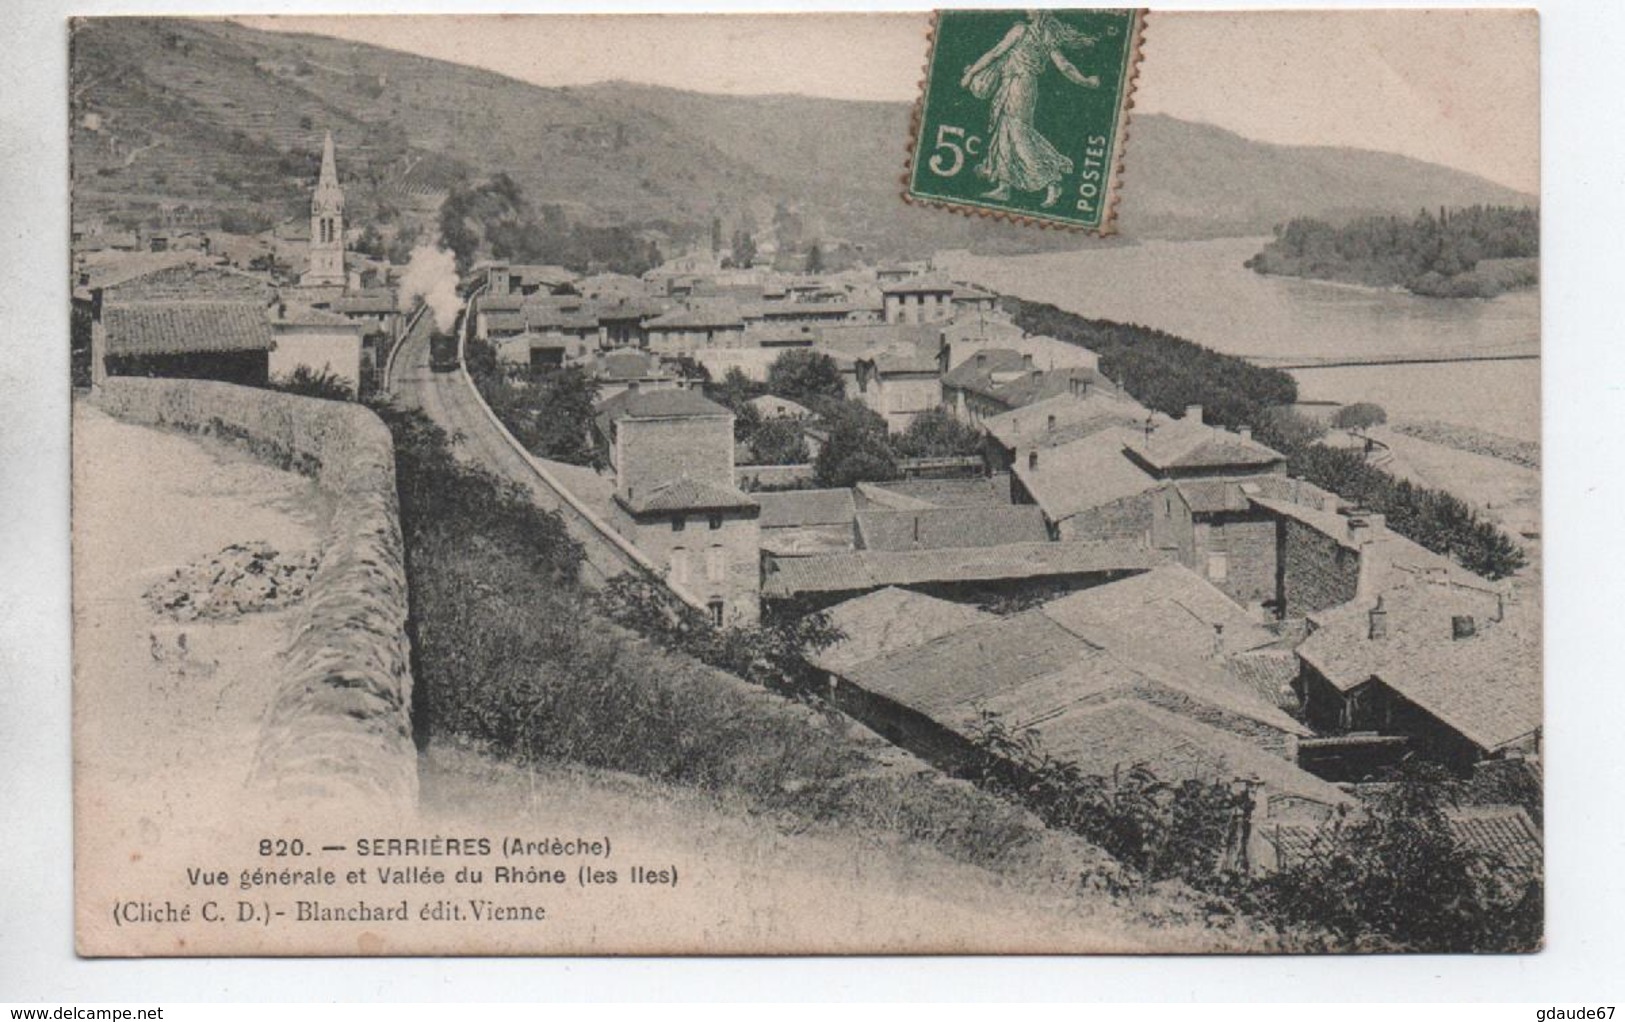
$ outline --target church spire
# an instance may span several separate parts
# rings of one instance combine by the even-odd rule
[[[332,135],[329,130],[325,135],[320,175],[313,197],[313,209],[332,210],[342,210],[343,194],[339,185],[336,167],[335,149]]]
[[[311,201],[311,232],[309,267],[301,279],[304,284],[316,286],[344,286],[347,281],[344,258],[344,196],[338,181],[334,143],[330,130],[324,140],[321,171]]]

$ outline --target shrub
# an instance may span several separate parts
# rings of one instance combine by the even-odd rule
[[[291,374],[270,381],[270,389],[303,396],[332,400],[352,400],[356,395],[350,384],[326,369],[317,371],[300,364]]]
[[[1076,833],[1095,843],[1136,872],[1143,883],[1179,878],[1199,887],[1222,890],[1236,883],[1236,869],[1243,864],[1239,843],[1251,809],[1252,791],[1245,785],[1188,781],[1167,784],[1142,764],[1106,776],[1086,774],[1077,764],[1051,757],[1036,730],[1011,731],[997,715],[984,711],[971,736],[983,759],[978,779],[983,785],[1022,802],[1049,825]]]
[[[1333,426],[1343,429],[1361,429],[1383,424],[1387,422],[1387,413],[1382,406],[1368,402],[1356,402],[1339,408],[1331,420]]]
[[[1440,952],[1536,950],[1540,945],[1543,922],[1542,885],[1538,877],[1517,888],[1507,886],[1505,864],[1495,856],[1469,851],[1456,843],[1444,813],[1449,779],[1438,767],[1415,763],[1400,770],[1390,786],[1371,797],[1360,815],[1341,818],[1325,840],[1317,841],[1304,860],[1258,883],[1248,896],[1253,906],[1283,924],[1302,921],[1326,928],[1349,946],[1362,950]]]
[[[1410,764],[1358,810],[1347,812],[1323,831],[1304,860],[1262,878],[1243,868],[1254,793],[1249,785],[1192,781],[1169,784],[1141,765],[1105,776],[1087,774],[1074,763],[1051,758],[1035,730],[1011,732],[996,715],[985,713],[972,738],[985,758],[979,782],[1027,805],[1048,824],[1086,837],[1137,871],[1139,884],[1175,878],[1224,900],[1224,910],[1244,912],[1270,922],[1279,932],[1317,932],[1334,949],[1376,951],[1524,951],[1539,948],[1542,929],[1542,886],[1539,878],[1517,886],[1500,858],[1470,851],[1457,844],[1443,812],[1451,778],[1437,766]]]
[[[896,441],[897,452],[904,457],[938,457],[976,455],[982,452],[984,445],[984,435],[981,430],[956,418],[946,408],[937,407],[917,415]]]

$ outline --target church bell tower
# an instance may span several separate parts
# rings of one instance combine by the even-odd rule
[[[344,286],[346,282],[344,258],[344,196],[338,182],[333,138],[329,131],[325,138],[320,176],[312,198],[309,266],[300,283],[311,286]]]

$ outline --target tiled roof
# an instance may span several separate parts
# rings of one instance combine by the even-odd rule
[[[984,420],[983,428],[1009,449],[1046,448],[1058,446],[1114,427],[1135,428],[1143,424],[1149,412],[1130,398],[1093,391],[1083,398],[1068,393],[1059,394]]]
[[[1202,514],[1247,511],[1251,506],[1251,497],[1263,493],[1258,483],[1250,479],[1201,478],[1180,480],[1172,484],[1192,512]]]
[[[909,346],[926,350],[934,355],[940,340],[941,331],[936,324],[851,323],[847,324],[824,324],[815,328],[819,344],[833,354],[843,354],[854,357],[873,351]]]
[[[1165,564],[1144,573],[1071,594],[1048,603],[1041,609],[1051,618],[1092,643],[1135,657],[1175,666],[1218,662],[1225,656],[1270,645],[1276,637],[1242,607],[1191,570],[1179,564]]]
[[[753,318],[784,321],[829,319],[845,319],[856,307],[845,301],[780,301],[754,302],[750,304],[745,314]]]
[[[836,352],[831,353],[837,363],[842,369],[855,371],[858,362],[870,362],[882,376],[911,374],[937,376],[940,368],[934,351],[916,346],[900,345],[895,347],[869,351],[853,357]]]
[[[621,350],[606,353],[595,363],[594,374],[599,379],[612,381],[639,380],[667,376],[656,357],[640,351]]]
[[[1286,460],[1284,455],[1254,440],[1187,418],[1163,422],[1156,426],[1148,440],[1142,432],[1133,438],[1131,449],[1135,455],[1157,470],[1269,465]]]
[[[1295,709],[1300,701],[1291,688],[1299,673],[1299,660],[1295,652],[1285,649],[1261,649],[1248,651],[1231,656],[1225,662],[1225,668],[1235,680],[1267,703],[1285,709]]]
[[[1104,775],[1138,766],[1145,766],[1164,782],[1195,780],[1222,783],[1246,778],[1262,783],[1267,794],[1290,796],[1329,806],[1351,803],[1352,798],[1335,786],[1236,735],[1134,699],[1124,698],[1100,704],[1078,705],[1034,724],[1007,717],[1015,727],[1036,726],[1043,747],[1057,759],[1074,762],[1087,774]]]
[[[892,487],[869,482],[859,482],[853,487],[858,496],[859,506],[865,508],[881,508],[893,510],[922,510],[940,506],[930,501],[898,491]],[[1008,506],[1006,502],[989,506]]]
[[[789,558],[834,553],[851,552],[854,548],[851,524],[839,524],[797,526],[761,530],[760,546],[763,551],[777,557]]]
[[[1061,671],[1089,652],[1089,646],[1036,611],[1029,611],[944,633],[924,643],[899,649],[849,667],[842,676],[865,690],[910,707],[952,727],[974,718],[974,708],[989,698],[1028,681]]]
[[[1074,706],[1131,697],[1241,735],[1254,742],[1262,739],[1259,724],[1268,728],[1275,751],[1283,747],[1283,736],[1308,737],[1310,730],[1272,704],[1263,702],[1214,665],[1191,663],[1173,669],[1121,653],[1116,646],[1099,647],[1091,640],[1085,640],[1090,648],[1072,664],[1011,694],[1009,704],[989,703],[987,707],[1031,725]]]
[[[378,314],[398,311],[397,294],[392,290],[380,290],[342,296],[332,300],[328,305],[332,310],[339,313]]]
[[[815,666],[836,673],[895,651],[915,647],[941,637],[996,620],[989,614],[971,607],[900,589],[888,587],[841,603],[826,611],[830,623],[843,634],[842,640],[808,657]]]
[[[487,329],[493,331],[509,331],[520,332],[530,330],[542,332],[571,330],[582,331],[596,330],[599,323],[599,315],[590,309],[570,310],[554,305],[533,305],[528,303],[513,311],[486,311]]]
[[[643,513],[685,510],[703,510],[757,507],[757,501],[735,488],[686,477],[658,484],[636,492],[629,498],[618,497],[632,512]]]
[[[1026,458],[1018,458],[1011,470],[1051,521],[1058,522],[1084,511],[1156,489],[1162,484],[1122,453],[1129,436],[1126,430],[1111,429],[1039,453],[1037,468],[1030,468]]]
[[[359,329],[359,325],[339,313],[304,305],[288,304],[278,309],[274,321],[277,325],[352,327]]]
[[[1113,543],[1041,542],[974,548],[947,548],[906,552],[866,551],[775,560],[762,585],[764,597],[789,597],[798,593],[854,591],[892,585],[1033,578],[1147,569],[1159,561],[1158,556],[1136,545]]]
[[[1057,364],[1051,369],[1041,357],[1039,338],[1012,341],[1013,347],[982,347],[945,373],[942,381],[945,389],[973,393],[1011,409],[1021,408],[1057,396],[1071,394],[1079,381],[1094,387],[1116,388],[1090,364]],[[1047,362],[1056,363],[1052,356]],[[1072,354],[1068,347],[1064,354]]]
[[[570,282],[575,279],[575,274],[561,266],[546,264],[511,264],[506,268],[509,274],[520,278],[524,286],[554,286]]]
[[[1009,476],[999,473],[995,476],[951,479],[929,479],[925,478],[893,480],[883,484],[861,483],[856,488],[865,499],[859,506],[885,507],[900,510],[928,506],[951,507],[986,506],[1010,506]]]
[[[1009,348],[988,348],[980,351],[950,369],[943,377],[943,384],[948,387],[967,388],[989,386],[991,374],[997,372],[1011,372],[1031,368],[1022,352]]]
[[[1543,837],[1525,810],[1517,806],[1502,806],[1450,807],[1443,810],[1446,825],[1459,846],[1465,850],[1493,857],[1499,874],[1515,884],[1537,877],[1543,870]],[[1278,868],[1289,868],[1332,850],[1337,834],[1331,825],[1283,822],[1264,826],[1263,835],[1276,849]]]
[[[517,312],[529,302],[532,298],[521,293],[495,294],[482,294],[476,299],[478,312],[487,314],[499,312]]]
[[[665,388],[667,389],[626,391],[599,404],[599,413],[608,415],[610,419],[631,418],[714,417],[733,415],[727,408],[709,400],[695,390],[684,388]]]
[[[958,290],[956,285],[942,278],[926,275],[922,275],[886,284],[881,290],[886,294],[923,293],[953,293]]]
[[[668,329],[732,328],[743,327],[743,321],[738,304],[725,300],[716,300],[677,307],[646,321],[644,327],[651,330]]]
[[[857,513],[857,527],[861,546],[867,549],[893,551],[957,547],[983,547],[1014,543],[1044,542],[1050,538],[1040,508],[1030,505],[1010,505],[999,507],[965,507],[910,510],[868,510]]]
[[[1103,380],[1093,368],[1074,366],[1026,373],[1007,381],[994,377],[981,392],[1010,408],[1020,408],[1054,396],[1071,393],[1075,381],[1084,381],[1095,385]]]
[[[1374,678],[1484,750],[1495,751],[1535,733],[1542,724],[1541,663],[1538,612],[1507,604],[1504,621],[1493,621],[1495,598],[1484,593],[1444,584],[1413,582],[1382,592],[1388,631],[1386,638],[1369,638],[1369,614],[1374,601],[1358,601],[1316,618],[1320,626],[1297,650],[1301,659],[1344,692]],[[1452,637],[1452,617],[1471,613],[1478,633],[1462,640]]]
[[[981,288],[973,285],[957,284],[954,288],[953,297],[954,301],[969,301],[994,299],[998,297],[996,293]]]
[[[759,525],[762,529],[793,528],[821,525],[852,525],[856,512],[853,495],[849,488],[834,489],[796,490],[756,494],[756,499],[762,509]]]
[[[1525,810],[1517,806],[1446,807],[1444,814],[1451,832],[1463,847],[1496,858],[1507,872],[1518,878],[1531,878],[1543,872],[1543,842],[1541,834]]]
[[[108,304],[103,309],[108,355],[127,356],[250,351],[269,351],[273,345],[273,332],[267,308],[258,302],[202,301],[155,301]]]
[[[167,265],[120,279],[104,280],[104,302],[176,301],[257,302],[268,305],[276,292],[274,284],[264,276],[223,266],[188,262],[177,265],[172,261]]]

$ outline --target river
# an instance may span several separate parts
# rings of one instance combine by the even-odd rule
[[[1539,353],[1539,295],[1533,290],[1509,293],[1492,300],[1423,298],[1406,293],[1254,274],[1242,265],[1268,238],[1203,240],[1162,241],[1029,256],[960,258],[950,267],[954,274],[999,291],[1053,304],[1083,315],[1152,326],[1230,354],[1259,358],[1409,356],[1451,353]],[[1539,360],[1294,370],[1303,400],[1376,401],[1397,418],[1444,420],[1524,439],[1540,439]]]

